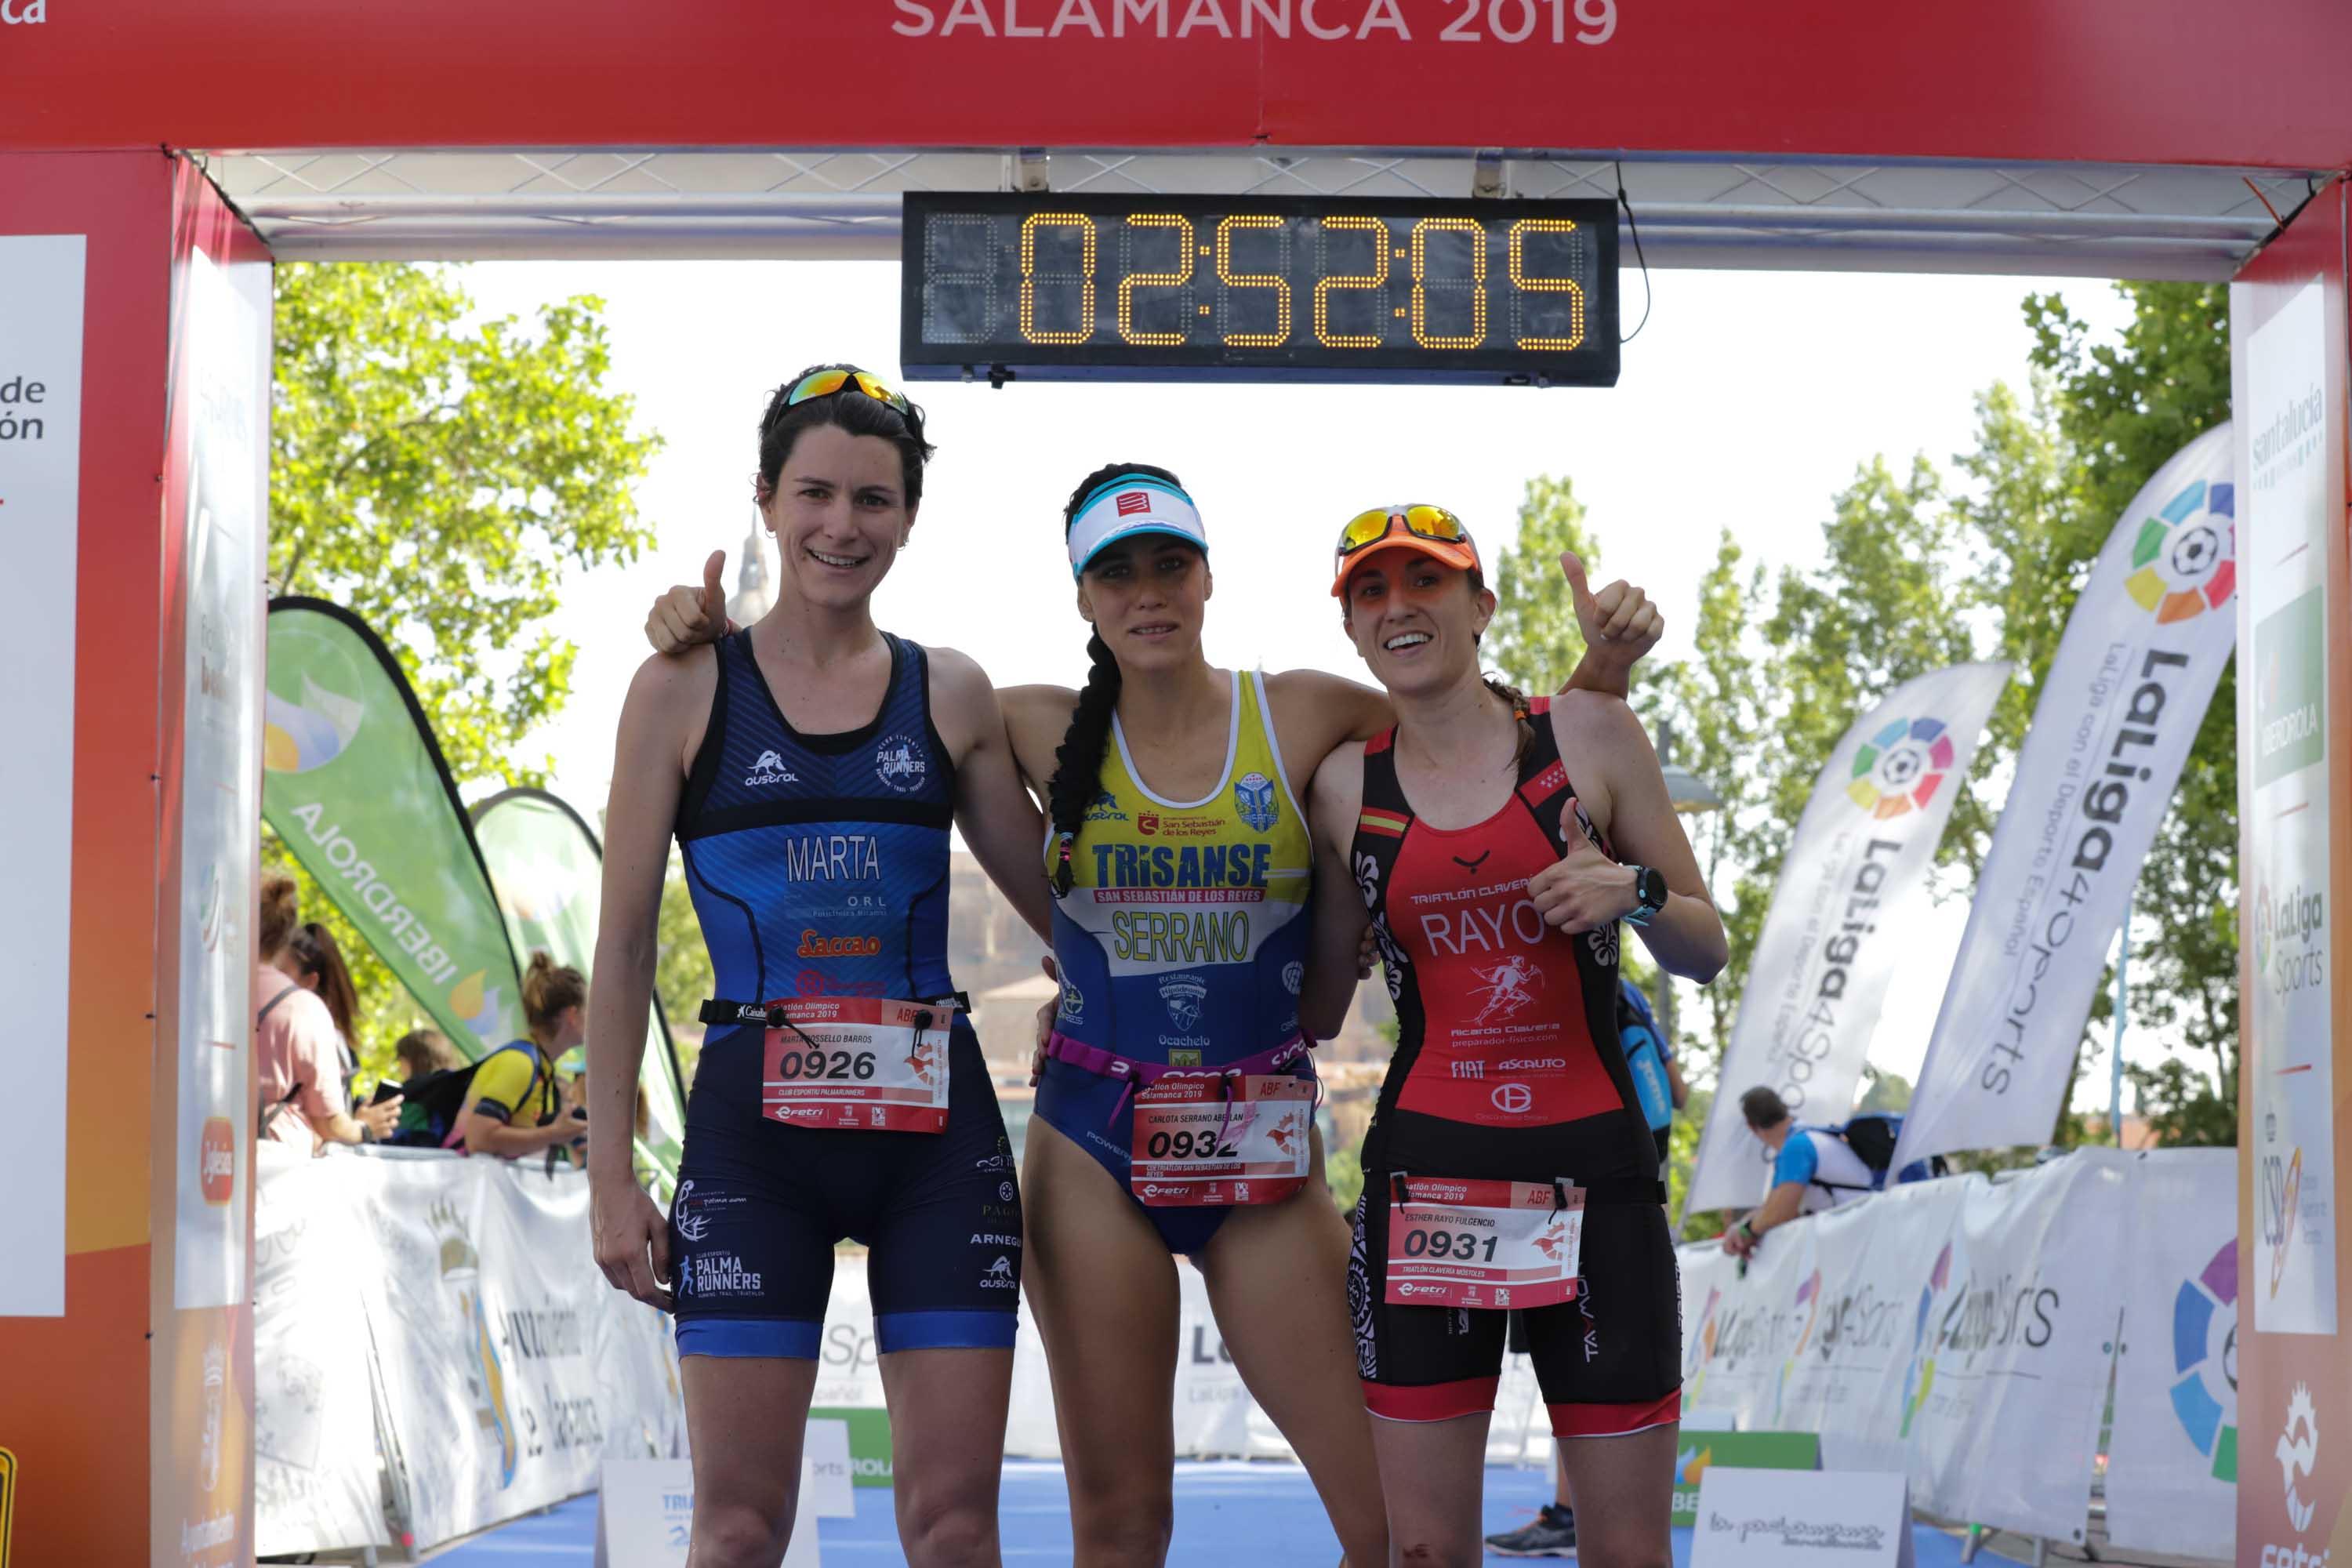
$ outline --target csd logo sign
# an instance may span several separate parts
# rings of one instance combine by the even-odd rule
[[[1525,1084],[1513,1082],[1498,1086],[1491,1093],[1490,1100],[1498,1110],[1507,1114],[1524,1114],[1532,1109],[1534,1097],[1530,1089]]]
[[[224,1205],[229,1201],[234,1189],[235,1158],[234,1127],[228,1118],[216,1116],[208,1119],[202,1129],[199,1150],[200,1191],[206,1204]]]

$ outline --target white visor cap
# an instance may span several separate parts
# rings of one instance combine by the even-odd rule
[[[1107,546],[1124,538],[1150,533],[1170,534],[1208,551],[1205,531],[1190,496],[1168,481],[1139,474],[1120,477],[1101,487],[1084,503],[1068,531],[1066,542],[1074,576],[1082,574],[1088,563]]]

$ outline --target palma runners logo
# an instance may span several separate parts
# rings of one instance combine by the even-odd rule
[[[2183,489],[2155,516],[2145,520],[2133,543],[2131,563],[2136,571],[2124,582],[2126,593],[2162,626],[2186,620],[2227,603],[2234,592],[2234,485],[2197,480]]]
[[[1880,820],[1890,820],[1916,808],[1925,811],[1946,779],[1955,758],[1955,748],[1945,722],[1929,716],[1914,720],[1897,719],[1879,730],[1856,752],[1846,794],[1856,805]]]
[[[2223,1243],[2200,1272],[2182,1281],[2177,1292],[2171,1323],[2178,1380],[2170,1391],[2170,1402],[2184,1432],[2200,1453],[2211,1458],[2210,1474],[2218,1480],[2234,1484],[2238,1478],[2237,1300],[2239,1279],[2235,1239]]]

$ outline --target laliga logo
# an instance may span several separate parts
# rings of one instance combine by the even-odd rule
[[[1846,794],[1859,806],[1881,821],[1902,816],[1916,807],[1926,810],[1954,762],[1955,749],[1944,722],[1928,717],[1916,720],[1895,720],[1870,738],[1856,752]]]
[[[2137,570],[2126,581],[2125,589],[2142,608],[2155,614],[2158,625],[2169,625],[2221,606],[2234,591],[2234,485],[2197,480],[2183,489],[2155,516],[2145,521],[2132,548],[2132,564]]]
[[[213,1116],[202,1125],[199,1145],[199,1188],[205,1203],[215,1205],[226,1205],[234,1194],[235,1137],[233,1123],[226,1117]]]
[[[2223,1243],[2200,1272],[2181,1281],[2172,1313],[2177,1381],[2169,1399],[2183,1431],[2200,1454],[2211,1457],[2214,1479],[2234,1484],[2237,1479],[2237,1383],[2236,1362],[2238,1272],[2235,1240]]]
[[[2316,1503],[2301,1500],[2295,1485],[2299,1477],[2309,1477],[2315,1468],[2318,1439],[2314,1405],[2307,1385],[2297,1384],[2292,1393],[2284,1428],[2273,1451],[2282,1467],[2287,1516],[2292,1528],[2299,1533],[2308,1528]]]

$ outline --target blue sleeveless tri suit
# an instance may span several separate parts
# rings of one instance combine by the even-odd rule
[[[1014,1339],[1023,1240],[1013,1158],[975,1035],[959,1013],[949,1041],[948,1126],[938,1133],[792,1126],[762,1116],[763,1029],[730,1024],[708,1034],[687,1110],[687,1132],[669,1237],[680,1354],[816,1357],[837,1240],[866,1243],[878,1352],[941,1347],[1011,1347]],[[675,828],[719,997],[759,1003],[828,995],[933,1002],[956,995],[946,956],[954,765],[930,719],[927,657],[921,647],[891,636],[892,676],[876,718],[853,731],[803,735],[786,721],[754,658],[747,631],[717,644],[718,678],[708,730],[687,782]]]

